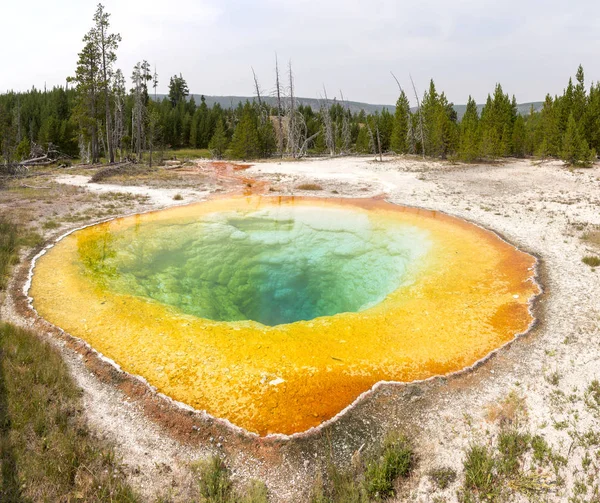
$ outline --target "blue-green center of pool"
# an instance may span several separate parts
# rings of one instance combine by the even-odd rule
[[[389,294],[407,282],[430,246],[427,232],[409,225],[371,220],[365,212],[305,206],[261,209],[256,211],[232,211],[215,213],[184,221],[150,222],[120,230],[118,226],[107,226],[97,239],[80,243],[79,255],[86,272],[111,291],[145,298],[172,306],[184,313],[219,322],[251,320],[270,326],[344,313],[362,311],[379,303]]]

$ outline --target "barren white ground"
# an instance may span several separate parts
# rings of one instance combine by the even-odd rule
[[[434,403],[420,409],[417,429],[412,428],[420,463],[408,490],[413,501],[431,501],[435,496],[455,502],[465,451],[473,441],[487,442],[496,428],[487,418],[488,407],[499,402],[513,389],[526,398],[530,429],[542,435],[559,453],[568,458],[565,486],[552,488],[541,497],[545,501],[566,501],[581,473],[581,460],[585,452],[573,439],[589,430],[600,432],[600,415],[583,404],[585,390],[592,380],[600,377],[600,272],[582,263],[582,256],[599,254],[579,239],[589,225],[600,225],[600,168],[570,171],[557,162],[535,164],[530,161],[515,161],[500,165],[462,166],[408,159],[387,159],[382,163],[363,158],[342,158],[330,160],[258,163],[243,175],[269,181],[275,193],[333,197],[368,197],[384,194],[392,202],[440,210],[477,222],[498,232],[514,244],[538,255],[544,263],[546,294],[543,325],[520,348],[505,350],[497,361],[488,362],[475,386],[445,391]],[[190,460],[202,458],[216,449],[214,444],[198,449],[180,445],[166,436],[118,392],[96,381],[75,357],[69,359],[74,374],[85,391],[85,404],[91,424],[115,442],[124,462],[132,468],[133,480],[149,500],[165,489],[164,484],[172,478],[179,487],[174,494],[191,481],[186,466]],[[282,467],[281,471],[260,472],[268,486],[273,501],[298,501],[298,496],[310,483],[308,473],[291,474]],[[182,190],[98,185],[86,185],[87,179],[59,177],[56,181],[88,187],[92,190],[106,190],[148,194],[157,207],[174,204],[173,194]],[[459,475],[458,480],[446,491],[436,490],[426,475],[430,468],[441,465],[454,467]],[[238,463],[234,470],[236,479],[245,479],[257,476],[259,468]],[[302,192],[296,186],[313,181],[323,187],[322,191]],[[206,193],[191,190],[184,202],[202,199]],[[561,393],[578,397],[570,400],[561,398]],[[546,378],[555,371],[559,381]]]

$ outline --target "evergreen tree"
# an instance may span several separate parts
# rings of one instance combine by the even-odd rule
[[[561,136],[559,124],[559,111],[556,102],[552,99],[550,95],[547,95],[541,113],[540,127],[541,129],[541,136],[540,147],[545,147],[537,154],[544,158],[548,156],[558,157],[561,149]]]
[[[456,118],[457,116],[452,103],[449,103],[444,93],[440,93],[436,108],[435,122],[431,134],[431,139],[432,155],[446,159],[449,154],[456,151],[458,144],[458,132],[456,124]]]
[[[92,163],[97,163],[100,157],[98,135],[100,89],[100,54],[97,47],[89,38],[89,33],[84,39],[85,45],[80,53],[74,77],[68,80],[76,82],[77,99],[74,114],[79,125],[81,150],[85,150],[84,145],[88,142]]]
[[[570,165],[585,165],[590,163],[595,156],[595,152],[590,151],[587,141],[581,135],[573,114],[571,114],[567,122],[567,127],[563,136],[561,158],[566,163]]]
[[[464,161],[468,162],[472,162],[479,158],[480,154],[479,121],[479,116],[476,103],[470,95],[469,97],[466,109],[460,125],[460,135],[459,158]]]
[[[178,104],[184,102],[189,94],[189,90],[186,82],[180,73],[180,76],[175,75],[170,79],[168,96],[170,101],[173,108],[177,107]]]
[[[361,124],[355,146],[356,152],[363,154],[367,154],[372,153],[372,149],[370,145],[370,142],[368,126],[365,118],[365,123]]]
[[[94,16],[94,26],[87,36],[90,42],[94,44],[98,53],[100,58],[99,67],[100,78],[98,82],[99,89],[104,97],[105,119],[104,126],[107,142],[106,146],[108,159],[110,163],[114,163],[115,159],[114,154],[112,127],[111,106],[112,98],[111,93],[113,73],[113,66],[116,61],[116,51],[121,38],[120,34],[113,34],[109,33],[110,24],[109,20],[110,16],[104,9],[103,4],[98,4],[97,10]]]
[[[408,153],[409,149],[408,142],[410,115],[410,103],[404,91],[402,90],[396,104],[396,108],[393,121],[392,136],[391,134],[390,146],[393,151],[400,154]]]
[[[275,134],[275,130],[271,121],[267,118],[263,123],[259,125],[258,129],[258,133],[260,149],[260,157],[265,158],[270,158],[277,148],[277,139]]]
[[[587,103],[583,119],[583,125],[587,140],[591,148],[600,151],[600,83],[591,86]]]
[[[228,145],[229,141],[227,137],[224,123],[221,118],[217,123],[214,133],[210,141],[208,146],[212,153],[213,157],[219,159],[223,158]]]
[[[259,156],[261,147],[257,123],[257,119],[252,106],[247,101],[242,110],[241,117],[235,129],[231,144],[231,153],[234,158],[243,159],[254,159]]]
[[[512,152],[514,156],[519,157],[524,157],[525,155],[527,138],[526,134],[525,123],[524,118],[519,114],[515,121],[512,134]]]
[[[584,77],[584,72],[583,67],[579,65],[576,75],[576,79],[577,83],[573,91],[572,112],[577,121],[580,121],[584,116],[587,100]]]

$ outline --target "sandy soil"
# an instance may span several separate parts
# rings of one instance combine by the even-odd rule
[[[541,497],[545,501],[566,501],[585,472],[581,460],[596,448],[579,441],[588,431],[600,431],[600,413],[585,404],[585,390],[600,374],[600,272],[582,263],[582,257],[600,252],[580,237],[594,226],[600,226],[600,168],[570,171],[557,161],[537,165],[529,161],[514,161],[499,165],[460,166],[413,159],[387,159],[382,163],[361,157],[296,162],[263,162],[245,171],[243,177],[255,179],[268,194],[305,194],[296,187],[304,183],[318,183],[323,190],[305,193],[325,197],[384,197],[392,202],[444,211],[474,221],[499,233],[510,242],[540,257],[540,278],[546,291],[535,310],[540,321],[534,330],[473,371],[463,375],[414,384],[383,386],[317,435],[294,440],[266,441],[240,438],[240,434],[221,429],[216,438],[199,435],[197,441],[180,441],[154,420],[126,392],[98,379],[81,356],[66,347],[63,352],[78,383],[82,386],[90,423],[117,446],[117,450],[130,470],[132,481],[150,501],[160,493],[179,499],[193,484],[188,463],[214,452],[225,456],[237,480],[243,483],[255,477],[266,482],[272,501],[293,502],[305,500],[317,470],[324,465],[328,454],[341,464],[349,463],[353,453],[363,445],[374,446],[391,430],[406,432],[413,439],[420,460],[415,474],[401,491],[397,501],[456,501],[465,451],[473,441],[490,443],[499,427],[489,412],[513,390],[523,398],[528,410],[527,428],[543,436],[568,462],[562,471],[564,484],[555,484]],[[182,193],[181,189],[138,187],[87,183],[83,178],[58,177],[54,180],[93,190],[122,191],[150,196],[152,209],[174,204],[172,191]],[[460,474],[456,482],[444,491],[435,488],[427,474],[433,467],[450,466]],[[19,316],[10,297],[2,308],[2,316],[26,325],[31,321]],[[209,194],[193,190],[183,202],[201,199]]]

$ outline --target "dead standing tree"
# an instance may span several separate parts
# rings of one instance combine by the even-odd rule
[[[134,105],[132,111],[132,148],[136,153],[138,162],[140,162],[142,157],[142,153],[145,147],[146,140],[145,135],[146,131],[147,113],[146,105],[148,100],[147,86],[147,82],[152,79],[150,72],[150,65],[145,59],[142,63],[138,62],[134,67],[131,79],[134,86],[132,90],[134,101]]]
[[[260,125],[263,126],[269,121],[269,113],[268,106],[263,102],[262,97],[262,92],[260,88],[259,82],[253,67],[251,67],[255,88],[255,93],[258,101],[259,111],[259,117]]]
[[[349,108],[348,103],[344,98],[343,92],[340,89],[340,94],[341,100],[344,105],[343,109],[342,126],[341,138],[342,142],[341,151],[340,153],[345,154],[349,154],[351,149],[352,139],[350,121],[350,115],[351,113]]]
[[[287,149],[292,158],[295,158],[298,148],[298,143],[296,127],[296,104],[294,92],[294,84],[291,60],[288,65],[288,71],[289,85],[288,90],[289,96],[288,115],[288,128]]]
[[[324,97],[321,101],[321,106],[320,106],[325,138],[325,143],[331,157],[335,156],[336,150],[335,137],[336,133],[335,129],[335,125],[331,116],[331,109],[325,86],[323,85]]]
[[[417,112],[419,116],[420,137],[422,154],[423,160],[425,157],[425,138],[423,120],[421,107],[420,102],[417,91],[412,76],[409,75],[415,96],[417,103]]]
[[[125,83],[125,79],[120,69],[115,72],[113,83],[112,92],[114,100],[114,113],[113,136],[113,147],[119,150],[119,161],[122,162],[123,152],[123,138],[125,133],[124,114],[126,96]]]
[[[275,65],[276,83],[276,87],[275,91],[277,103],[277,112],[278,134],[278,149],[279,157],[283,159],[284,151],[284,143],[283,120],[283,113],[280,78],[277,55],[275,55]]]
[[[287,139],[286,152],[293,158],[297,158],[305,155],[308,144],[315,137],[307,138],[308,128],[304,116],[298,109],[298,105],[296,100],[295,91],[294,79],[291,62],[290,60],[288,67],[288,76],[289,80],[288,95],[286,114],[286,120],[288,128],[287,133]]]

